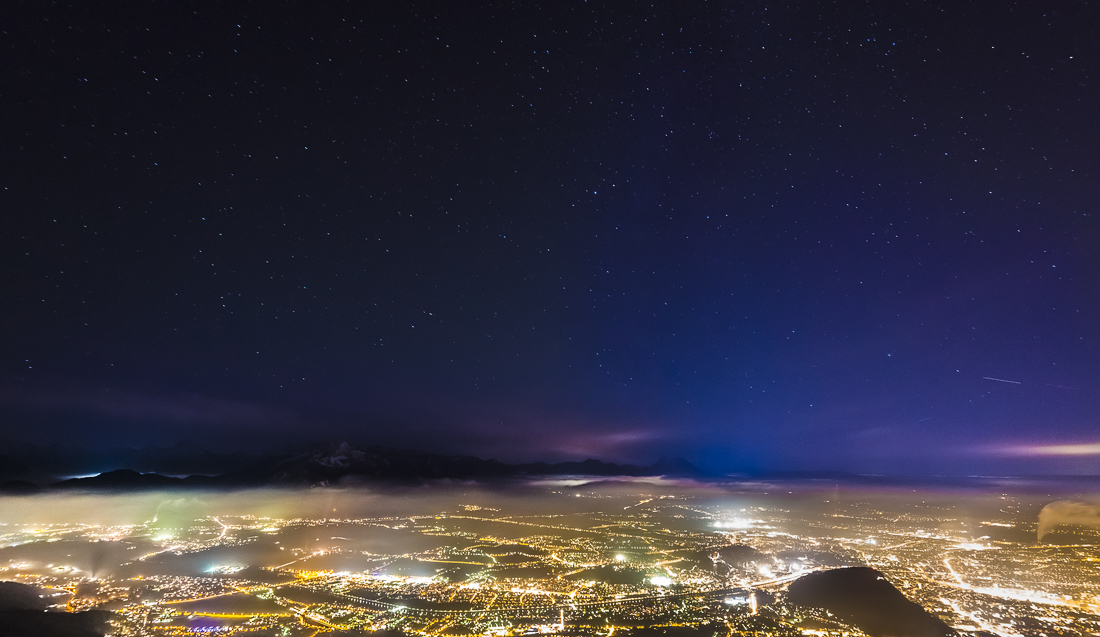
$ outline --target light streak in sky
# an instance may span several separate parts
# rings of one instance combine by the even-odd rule
[[[1100,443],[1084,444],[1041,445],[1032,448],[1033,453],[1044,455],[1100,455]]]
[[[1091,456],[1100,455],[1100,443],[1076,443],[1072,444],[1043,444],[1021,445],[1003,448],[1005,452],[1016,455],[1061,456]]]

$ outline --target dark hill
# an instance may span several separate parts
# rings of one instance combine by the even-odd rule
[[[719,547],[713,547],[706,550],[693,552],[685,557],[698,563],[701,568],[713,571],[724,576],[728,575],[731,569],[750,569],[755,570],[755,563],[767,560],[766,556],[750,546],[739,544]]]
[[[744,568],[753,566],[758,562],[766,560],[766,556],[750,546],[738,544],[728,546],[719,548],[715,551],[717,559],[733,566]]]
[[[168,475],[219,475],[240,466],[250,464],[256,458],[241,452],[225,454],[214,453],[205,449],[190,439],[186,439],[171,447],[150,447],[138,449],[121,448],[109,450],[100,461],[118,467],[126,467],[144,473],[156,473]]]
[[[89,477],[68,479],[54,484],[54,488],[99,489],[109,489],[122,488],[131,489],[162,488],[178,486],[181,480],[156,474],[144,474],[128,469],[120,469]]]
[[[302,484],[333,483],[349,476],[371,479],[421,480],[428,479],[463,479],[506,476],[512,473],[511,467],[495,460],[486,460],[469,456],[452,456],[378,447],[359,448],[343,442],[292,457],[275,464],[262,482],[281,484]]]
[[[21,480],[10,480],[0,483],[0,494],[11,495],[30,495],[41,492],[43,488],[29,481]]]
[[[2,581],[0,585],[0,635],[32,635],[36,637],[98,637],[104,634],[110,614],[104,611],[92,611],[76,613],[58,612],[43,612],[49,603],[41,597],[43,591],[35,587],[15,582]]]
[[[12,635],[42,637],[102,637],[109,626],[110,613],[98,610],[73,613],[61,612],[45,612],[33,610],[0,611],[0,635]]]
[[[867,567],[854,567],[811,573],[793,582],[788,589],[788,601],[796,605],[823,608],[874,637],[953,637],[957,634],[941,620],[929,613],[919,605],[909,600],[889,582],[881,572]]]
[[[672,458],[664,457],[660,459],[649,468],[653,473],[671,477],[684,477],[689,478],[696,477],[700,477],[704,474],[700,470],[687,460],[681,457]]]
[[[226,470],[219,475],[193,474],[185,478],[165,476],[166,471],[137,472],[132,467],[105,472],[92,477],[71,479],[51,484],[51,488],[106,490],[155,489],[179,487],[229,488],[271,485],[315,485],[366,482],[418,483],[429,480],[451,479],[464,480],[504,480],[561,475],[617,476],[700,475],[696,468],[684,459],[663,459],[653,466],[623,465],[589,459],[579,462],[511,464],[471,456],[447,455],[378,446],[360,447],[341,442],[303,452],[254,456],[217,454],[206,452],[192,443],[181,444],[171,448],[136,451],[130,450],[128,458],[144,468],[162,468],[173,471],[188,467],[201,466],[208,470],[224,464]],[[34,485],[13,484],[11,490],[25,489]]]
[[[582,570],[565,576],[564,579],[573,580],[591,580],[610,584],[638,586],[644,583],[646,576],[644,571],[627,567],[617,567],[610,565],[602,565]]]
[[[30,610],[41,611],[46,609],[49,604],[42,596],[43,591],[36,587],[16,582],[6,581],[0,581],[0,611],[19,610]]]

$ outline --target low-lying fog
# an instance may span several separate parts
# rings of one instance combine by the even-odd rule
[[[914,507],[948,507],[964,517],[985,516],[1009,506],[1035,524],[1043,507],[1058,500],[1085,503],[1078,507],[1064,507],[1066,517],[1087,524],[1100,517],[1097,505],[1087,503],[1100,498],[1077,485],[1062,489],[1029,485],[998,485],[986,491],[973,488],[963,489],[849,486],[821,481],[793,483],[742,482],[709,484],[686,481],[649,479],[586,481],[580,479],[499,485],[462,484],[439,482],[421,486],[284,488],[247,489],[230,491],[202,490],[141,491],[120,493],[60,492],[20,496],[0,496],[0,525],[86,524],[110,526],[140,524],[156,520],[162,525],[214,516],[250,516],[286,519],[355,519],[451,513],[470,507],[501,509],[509,515],[545,515],[619,511],[639,498],[669,496],[686,499],[706,508],[738,505],[794,507],[809,516],[858,502],[872,503],[886,511],[906,511]],[[1061,507],[1052,507],[1043,523],[1047,530],[1058,523]]]
[[[0,498],[0,569],[24,560],[39,563],[62,562],[90,572],[125,573],[117,565],[133,561],[137,555],[156,554],[139,562],[143,573],[202,572],[219,562],[266,566],[296,557],[316,569],[339,567],[337,558],[290,556],[286,547],[323,552],[335,546],[359,557],[345,568],[359,570],[375,568],[371,555],[399,555],[461,545],[464,537],[494,536],[506,540],[545,532],[563,536],[586,532],[644,505],[643,519],[671,532],[712,533],[723,524],[767,524],[779,531],[798,534],[820,532],[823,521],[839,516],[857,515],[886,526],[920,517],[931,531],[959,531],[996,541],[1035,543],[1037,531],[1060,543],[1084,542],[1072,529],[1100,528],[1100,511],[1095,494],[1071,490],[1057,493],[1024,489],[1014,495],[1003,490],[888,488],[856,488],[830,483],[740,483],[710,484],[650,479],[594,482],[552,481],[496,486],[444,483],[415,487],[351,487],[114,493],[54,493]],[[165,550],[169,538],[217,537],[216,517],[244,517],[325,521],[322,532],[317,525],[283,526],[276,532],[236,529],[235,546],[211,546],[198,551]],[[73,526],[118,527],[141,525],[104,544],[109,528],[88,535]],[[448,515],[446,536],[424,528],[435,515]],[[430,516],[417,527],[408,516]],[[67,531],[51,529],[51,525],[67,525]],[[371,525],[345,522],[372,519]],[[493,520],[507,516],[507,524]]]

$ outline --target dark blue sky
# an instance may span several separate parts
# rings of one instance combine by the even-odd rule
[[[544,4],[364,3],[128,3],[109,8],[21,1],[3,9],[2,269],[0,438],[15,446],[64,442],[91,446],[169,444],[188,436],[211,448],[269,447],[343,438],[516,460],[596,458],[642,462],[680,454],[712,470],[797,469],[948,473],[1100,471],[1100,210],[1100,56],[1093,40],[1100,16],[1096,4],[892,3],[590,3],[571,1]]]

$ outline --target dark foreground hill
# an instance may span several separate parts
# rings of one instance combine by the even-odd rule
[[[40,596],[41,590],[18,582],[0,582],[0,636],[9,635],[20,635],[40,637],[98,637],[104,634],[108,627],[107,622],[111,614],[104,611],[89,611],[76,613],[58,612],[43,612],[48,605]]]
[[[857,567],[811,573],[793,582],[788,589],[788,601],[794,605],[822,608],[874,637],[953,637],[958,634],[945,623],[908,599],[888,581],[882,573],[871,568]]]

